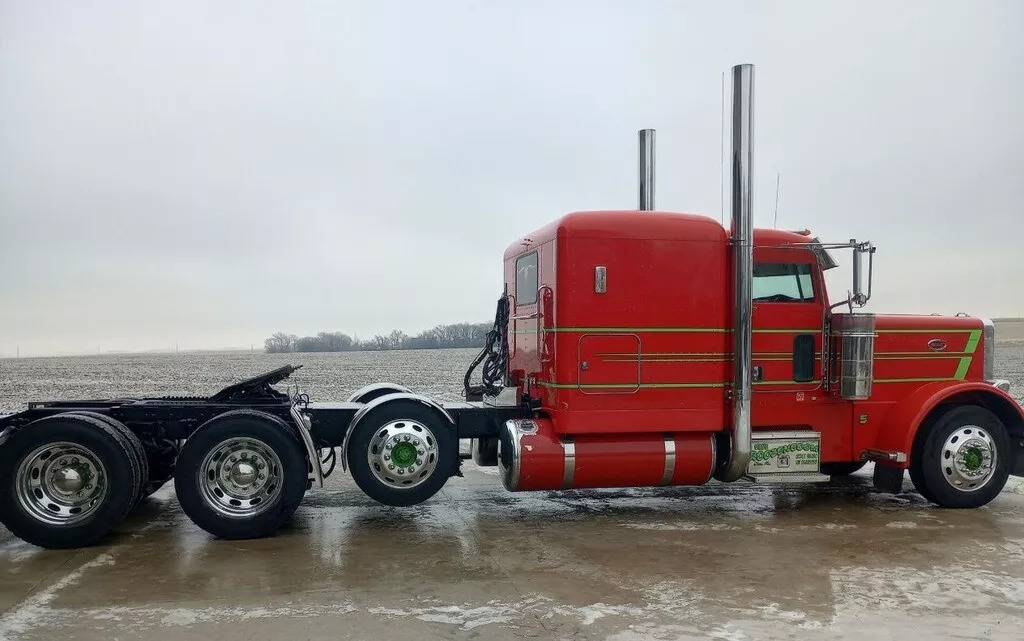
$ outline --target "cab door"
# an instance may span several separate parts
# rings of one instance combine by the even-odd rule
[[[805,400],[807,395],[821,388],[821,352],[825,297],[821,287],[820,273],[810,252],[767,248],[760,252],[755,248],[752,321],[753,329],[752,358],[755,395],[786,395],[788,402]]]

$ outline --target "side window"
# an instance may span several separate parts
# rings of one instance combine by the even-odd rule
[[[811,265],[806,263],[755,263],[753,270],[753,281],[752,286],[753,298],[754,302],[813,302],[815,298],[811,273]]]
[[[538,256],[536,251],[518,257],[516,264],[515,301],[517,305],[527,305],[536,303],[538,292]]]

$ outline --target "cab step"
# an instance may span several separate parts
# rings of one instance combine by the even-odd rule
[[[830,480],[830,476],[818,473],[767,473],[765,474],[759,474],[747,475],[746,478],[754,482],[763,483],[804,483],[827,482]]]

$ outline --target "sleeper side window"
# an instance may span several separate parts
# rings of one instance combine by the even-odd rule
[[[815,298],[810,264],[804,263],[755,263],[753,270],[753,281],[752,286],[753,298],[754,302],[813,302]]]
[[[518,257],[516,264],[515,299],[516,305],[527,305],[536,303],[538,292],[538,256],[536,251]]]

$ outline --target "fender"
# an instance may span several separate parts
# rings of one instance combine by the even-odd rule
[[[390,402],[401,400],[411,400],[419,402],[432,409],[442,417],[454,428],[455,421],[451,414],[437,402],[427,397],[409,392],[398,392],[379,397],[371,401],[358,410],[349,423],[341,448],[340,456],[343,471],[347,471],[347,451],[351,435],[361,420],[374,409]]]
[[[891,466],[905,468],[909,467],[914,440],[918,430],[929,414],[939,405],[951,401],[977,404],[994,411],[1004,422],[1011,433],[1019,431],[1024,424],[1024,411],[1014,398],[1004,391],[984,382],[962,382],[949,381],[931,383],[923,386],[895,404],[886,414],[876,441],[877,450],[906,453],[906,461],[895,463],[885,462]]]
[[[412,393],[410,389],[400,385],[386,382],[368,384],[355,392],[347,399],[347,402],[364,402],[365,398],[370,397],[370,400],[389,393]]]

